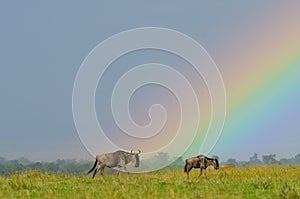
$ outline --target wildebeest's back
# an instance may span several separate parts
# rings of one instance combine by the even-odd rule
[[[113,154],[115,154],[121,158],[121,160],[123,160],[125,164],[127,164],[131,162],[132,160],[132,154],[129,153],[124,151],[117,151]]]
[[[205,156],[201,155],[200,156],[196,156],[199,158],[200,162],[200,166],[201,166],[206,169],[206,168],[210,166],[214,166],[216,168],[214,169],[219,169],[219,164],[217,159],[215,158],[209,158]]]
[[[106,166],[111,167],[118,167],[123,166],[131,162],[132,160],[130,153],[129,153],[122,151],[115,151],[117,152],[104,154],[98,155],[96,157],[98,161],[104,163]]]
[[[197,157],[192,157],[186,160],[186,164],[190,165],[195,168],[200,168],[200,159]]]
[[[120,159],[122,158],[119,156],[114,155],[114,153],[109,153],[105,154],[97,155],[97,160],[100,162],[105,164],[106,166],[111,167],[115,167],[121,164]]]

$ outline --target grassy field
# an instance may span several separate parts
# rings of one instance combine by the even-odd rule
[[[114,176],[106,176],[103,178],[97,175],[94,180],[89,176],[71,176],[63,175],[43,174],[35,172],[19,175],[14,175],[6,178],[0,177],[0,198],[252,198],[300,198],[300,166],[289,166],[285,167],[281,166],[267,167],[249,167],[227,170],[220,170],[216,171],[212,170],[207,170],[207,177],[198,177],[199,170],[192,170],[190,174],[190,179],[186,180],[186,175],[181,171],[165,171],[143,174],[122,174],[118,177]]]

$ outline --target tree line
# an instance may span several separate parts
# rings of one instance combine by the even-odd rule
[[[229,164],[233,164],[236,166],[256,165],[300,165],[300,154],[298,154],[295,156],[291,158],[286,158],[276,159],[276,154],[274,154],[262,155],[262,159],[259,159],[257,153],[254,153],[249,159],[249,161],[237,161],[237,160],[233,158],[229,158],[226,162],[223,162]]]
[[[19,173],[23,173],[34,170],[40,172],[47,172],[55,174],[85,175],[86,175],[88,170],[92,167],[94,161],[79,161],[75,159],[59,159],[55,161],[49,162],[34,162],[27,159],[23,157],[15,160],[7,160],[6,158],[0,157],[0,176],[9,176],[13,174]],[[233,158],[229,158],[226,162],[221,162],[221,164],[233,164],[238,167],[240,166],[255,165],[300,165],[300,153],[291,158],[276,159],[276,154],[262,155],[262,159],[259,159],[257,153],[253,153],[255,154],[249,158],[249,161],[239,161]],[[150,168],[155,165],[163,165],[171,160],[173,163],[166,167],[161,170],[175,170],[182,169],[186,161],[182,157],[176,158],[171,158],[168,153],[163,152],[159,152],[158,154],[149,159],[142,160],[140,166],[144,168]],[[112,174],[115,172],[111,170],[106,170],[106,174]]]
[[[23,157],[16,160],[8,160],[2,157],[0,157],[0,175],[3,176],[9,176],[13,174],[20,173],[24,173],[30,171],[36,171],[46,173],[62,174],[81,175],[86,174],[86,171],[91,167],[92,163],[93,162],[83,161],[78,161],[74,159],[59,159],[55,161],[49,162],[34,162],[27,159]]]

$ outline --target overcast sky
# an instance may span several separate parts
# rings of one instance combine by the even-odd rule
[[[218,63],[224,55],[224,50],[228,40],[235,31],[249,24],[253,18],[257,17],[255,13],[263,13],[274,1],[251,1],[242,3],[230,1],[129,1],[104,1],[30,1],[1,1],[0,6],[0,120],[0,155],[9,159],[22,157],[26,157],[33,160],[54,160],[60,158],[69,158],[88,159],[92,158],[80,141],[74,124],[72,112],[72,91],[77,71],[84,59],[93,48],[111,35],[133,28],[151,26],[170,28],[181,32],[191,37],[200,43],[210,54],[213,59]],[[261,151],[244,151],[238,158],[247,156],[254,152]],[[220,70],[224,72],[233,69],[220,64]],[[225,158],[233,157],[229,154],[223,154]],[[296,154],[297,149],[286,155]]]

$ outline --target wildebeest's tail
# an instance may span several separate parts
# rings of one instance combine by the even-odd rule
[[[184,172],[187,172],[187,164],[188,166],[187,162],[187,160],[184,168]]]
[[[92,172],[96,167],[98,162],[97,157],[96,160],[93,166],[89,172],[88,173],[88,174]]]

